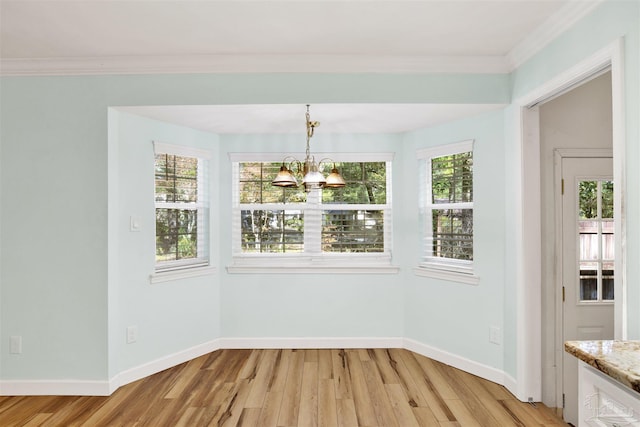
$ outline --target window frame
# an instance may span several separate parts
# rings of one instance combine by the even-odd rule
[[[193,210],[197,212],[197,222],[198,226],[197,239],[198,254],[203,254],[198,257],[180,260],[160,261],[155,260],[157,232],[154,225],[154,273],[149,277],[152,283],[162,282],[182,278],[208,274],[212,273],[211,262],[211,245],[210,232],[211,228],[210,207],[210,192],[209,171],[211,156],[210,151],[189,146],[184,146],[153,141],[154,161],[154,224],[158,209]],[[197,158],[198,162],[197,187],[197,201],[188,203],[178,202],[160,202],[155,200],[155,157],[159,154],[164,154],[183,157]]]
[[[392,199],[391,182],[393,153],[314,153],[315,158],[330,158],[336,162],[386,162],[386,201],[385,205],[351,204],[322,204],[321,191],[332,191],[331,189],[310,191],[306,203],[241,204],[239,190],[239,164],[246,162],[280,162],[292,153],[228,153],[232,172],[232,219],[232,263],[227,268],[228,273],[370,273],[374,274],[385,273],[397,273],[400,269],[392,264]],[[304,243],[318,241],[322,228],[322,211],[343,208],[350,210],[384,210],[384,252],[364,253],[328,253],[320,251],[308,251],[301,253],[242,253],[241,230],[241,210],[258,206],[265,210],[280,210],[285,209],[317,212],[316,218],[318,222],[317,227],[305,223],[305,232],[310,230],[318,236],[305,234]],[[304,153],[294,153],[295,158],[304,158]]]
[[[433,203],[432,170],[432,159],[440,157],[469,152],[474,153],[474,139],[454,143],[420,149],[415,152],[419,164],[419,209],[421,221],[422,242],[420,260],[413,272],[418,276],[429,277],[475,285],[479,284],[479,278],[475,273],[474,260],[461,260],[450,258],[432,256],[433,234],[432,226],[433,211],[447,209],[471,209],[474,220],[474,231],[475,229],[475,217],[474,202]],[[472,236],[472,243],[475,253],[475,232]],[[474,167],[472,184],[475,189],[475,169]]]

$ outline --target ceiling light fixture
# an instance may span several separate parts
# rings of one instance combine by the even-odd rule
[[[331,159],[325,158],[316,163],[315,159],[310,152],[310,139],[313,137],[315,128],[319,126],[319,122],[310,120],[309,105],[307,105],[306,118],[306,155],[303,163],[293,157],[287,156],[283,161],[280,170],[272,182],[272,186],[287,187],[298,187],[298,182],[294,174],[302,175],[302,182],[307,192],[313,189],[345,187],[346,183],[344,179],[340,174]],[[319,170],[321,165],[327,161],[333,163],[333,167],[330,174],[325,178]],[[292,170],[295,166],[295,172]]]

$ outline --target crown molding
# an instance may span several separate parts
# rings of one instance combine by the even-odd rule
[[[360,55],[198,55],[196,56],[119,56],[56,58],[9,58],[0,61],[0,75],[5,76],[103,75],[114,74],[168,74],[191,73],[282,73],[286,72],[313,73],[396,73],[400,74],[445,72],[454,73],[510,73],[510,66],[504,56],[382,56]]]
[[[508,63],[511,70],[514,70],[519,67],[541,50],[553,40],[568,29],[601,4],[605,0],[571,0],[557,12],[551,16],[541,25],[516,46],[506,55],[505,59]]]
[[[523,64],[553,40],[601,4],[605,0],[570,0],[566,5],[548,19],[505,55],[471,56],[343,55],[215,55],[115,56],[34,58],[5,58],[0,60],[0,76],[41,76],[86,75],[161,74],[232,73],[387,73],[408,74],[431,73],[509,73]]]

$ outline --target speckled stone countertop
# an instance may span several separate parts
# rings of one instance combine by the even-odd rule
[[[604,341],[567,341],[564,346],[566,351],[581,360],[635,391],[640,393],[640,341],[620,341],[606,340]]]

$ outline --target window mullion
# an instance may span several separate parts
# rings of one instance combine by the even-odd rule
[[[309,254],[318,254],[322,252],[321,245],[322,218],[321,201],[322,190],[311,190],[307,195],[307,209],[304,210],[304,253]]]
[[[441,210],[452,209],[456,210],[463,209],[473,209],[473,202],[459,202],[457,203],[447,203],[429,204],[428,203],[426,207],[431,210]]]

